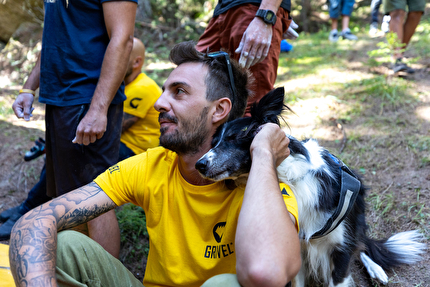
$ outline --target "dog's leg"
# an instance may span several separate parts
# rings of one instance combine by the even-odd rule
[[[351,275],[347,275],[349,276],[345,278],[344,281],[336,285],[333,284],[333,282],[330,282],[330,287],[347,287],[354,286],[353,282],[352,277]]]
[[[363,252],[360,253],[360,258],[368,273],[372,278],[377,279],[384,284],[388,284],[388,277],[383,269],[377,264],[368,256]]]
[[[347,250],[343,250],[335,249],[331,255],[331,265],[333,269],[331,273],[331,279],[330,286],[343,287],[351,286],[352,278],[349,271],[349,267],[352,254]]]

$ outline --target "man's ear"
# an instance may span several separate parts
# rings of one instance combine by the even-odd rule
[[[224,122],[226,121],[231,110],[232,106],[231,102],[229,98],[225,97],[217,100],[214,102],[216,103],[214,112],[212,116],[212,121],[214,124],[220,122]]]
[[[143,66],[144,62],[143,58],[141,56],[137,56],[133,61],[133,68],[138,68]]]

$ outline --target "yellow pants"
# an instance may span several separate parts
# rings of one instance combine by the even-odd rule
[[[0,244],[0,287],[13,287],[15,286],[11,271],[10,270],[8,252],[9,254],[9,246],[4,244]]]

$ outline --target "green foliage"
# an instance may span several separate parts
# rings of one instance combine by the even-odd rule
[[[388,212],[391,211],[394,206],[395,198],[395,196],[391,193],[390,193],[386,195],[374,194],[370,195],[368,200],[372,203],[373,209],[377,211],[379,216],[382,216]]]
[[[401,53],[405,51],[401,42],[398,38],[397,34],[392,32],[390,32],[386,34],[386,42],[380,42],[376,45],[380,48],[379,49],[373,50],[368,52],[369,57],[378,57],[382,56],[391,55],[396,51],[399,53]]]
[[[371,78],[362,80],[357,84],[364,89],[359,93],[373,97],[380,97],[384,102],[389,103],[395,105],[399,105],[407,103],[411,101],[407,95],[408,89],[410,85],[406,80],[399,78],[393,78],[389,82],[385,76],[378,76]]]
[[[410,45],[414,47],[415,52],[417,56],[423,58],[427,58],[430,54],[430,17],[426,17],[424,15],[418,26],[411,40]]]
[[[135,260],[139,261],[143,258],[147,257],[149,250],[148,235],[146,227],[146,218],[143,209],[130,203],[118,208],[116,215],[117,216],[121,234],[121,248],[126,251],[121,259],[124,261],[131,260]]]
[[[9,102],[5,101],[2,99],[0,99],[0,119],[4,119],[8,116],[13,114],[14,113]]]
[[[407,139],[407,143],[410,148],[414,151],[420,151],[418,152],[425,151],[430,151],[430,136],[420,136],[416,135],[418,136],[414,136]],[[426,160],[425,158],[421,159],[425,162]]]
[[[203,17],[212,12],[208,7],[214,7],[216,2],[213,0],[209,1],[203,0],[150,0],[150,4],[152,11],[152,19],[155,23],[164,25],[175,28],[179,27],[185,23],[197,20]],[[205,5],[206,1],[208,3]]]

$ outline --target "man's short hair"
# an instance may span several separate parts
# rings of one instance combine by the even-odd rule
[[[180,43],[174,46],[170,53],[169,57],[171,62],[177,65],[190,62],[203,63],[207,65],[209,69],[208,75],[205,81],[207,88],[206,98],[210,101],[214,101],[227,96],[232,101],[232,107],[228,119],[229,121],[243,116],[244,115],[247,104],[248,97],[250,97],[252,92],[249,88],[251,79],[251,73],[246,69],[240,67],[236,60],[230,59],[236,91],[236,98],[233,99],[233,95],[230,86],[230,81],[227,64],[225,57],[209,57],[207,53],[201,53],[195,49],[195,43],[191,41]]]

